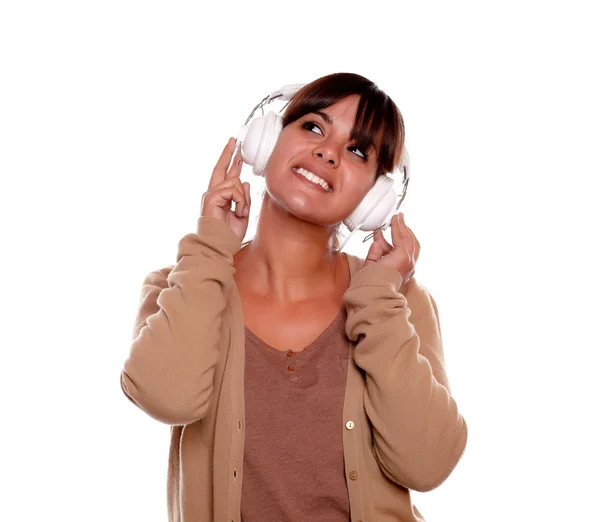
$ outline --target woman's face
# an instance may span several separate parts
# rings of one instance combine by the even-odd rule
[[[325,226],[335,225],[344,220],[357,206],[376,181],[377,157],[375,149],[359,150],[350,138],[359,100],[359,96],[350,96],[316,113],[309,113],[283,128],[267,165],[265,173],[266,188],[269,196],[291,213],[306,221]],[[327,190],[302,176],[308,172],[314,174],[325,181],[328,186]]]

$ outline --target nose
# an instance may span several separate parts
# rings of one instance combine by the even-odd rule
[[[314,154],[317,158],[326,160],[332,167],[336,167],[339,163],[339,159],[338,154],[335,147],[331,144],[327,143],[323,143],[314,150]]]

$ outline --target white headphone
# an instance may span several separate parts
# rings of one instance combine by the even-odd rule
[[[410,158],[404,145],[400,160],[400,164],[394,173],[380,175],[373,186],[356,208],[343,222],[352,233],[339,248],[340,250],[350,238],[356,230],[373,231],[362,242],[368,241],[378,230],[385,230],[391,223],[391,218],[397,211],[405,196],[409,178],[409,170]],[[281,116],[272,111],[255,119],[248,125],[255,112],[274,100],[289,101],[293,96],[304,84],[287,85],[265,97],[253,110],[240,130],[237,139],[237,144],[241,149],[243,161],[253,167],[253,173],[258,176],[264,176],[265,171],[268,161],[283,127]],[[395,173],[403,170],[402,193],[397,195],[395,189],[395,181],[398,176]]]

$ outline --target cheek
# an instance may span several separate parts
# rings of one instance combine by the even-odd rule
[[[276,165],[279,167],[283,167],[289,163],[299,152],[299,144],[292,139],[288,133],[282,131],[274,147],[269,160],[269,165]]]
[[[371,180],[368,182],[359,186],[355,186],[353,193],[354,205],[357,206],[373,187],[375,183],[375,176],[373,176]]]

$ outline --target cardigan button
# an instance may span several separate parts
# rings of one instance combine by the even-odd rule
[[[349,478],[352,480],[357,480],[358,476],[358,473],[354,470],[349,473]]]
[[[345,426],[348,430],[352,430],[355,426],[354,422],[352,421],[347,421]]]

